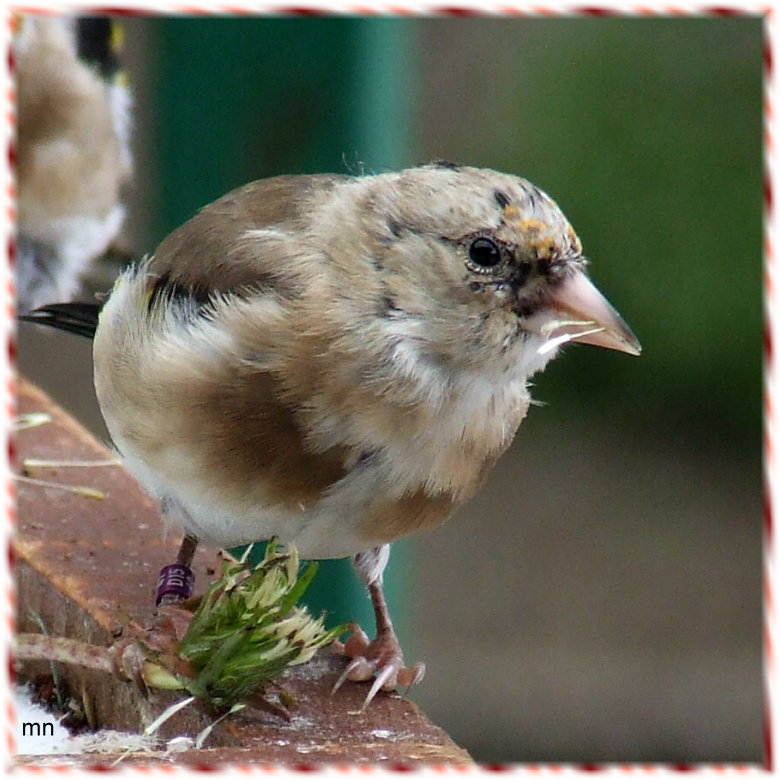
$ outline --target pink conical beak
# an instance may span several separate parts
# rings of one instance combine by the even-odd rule
[[[541,348],[539,352],[548,351],[564,343],[572,341],[594,345],[635,355],[640,355],[641,347],[636,337],[617,312],[582,271],[577,271],[555,288],[552,294],[549,307],[545,312],[533,316],[528,323],[534,331],[549,339]]]

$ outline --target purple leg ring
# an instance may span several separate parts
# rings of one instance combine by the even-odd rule
[[[173,596],[178,601],[183,601],[191,597],[194,591],[194,574],[189,567],[181,563],[175,563],[163,567],[160,572],[157,591],[156,604],[159,605],[166,596]]]

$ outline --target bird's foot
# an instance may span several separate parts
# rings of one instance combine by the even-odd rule
[[[147,659],[145,654],[135,641],[126,639],[120,639],[107,649],[112,671],[117,678],[123,680],[128,680],[134,683],[143,696],[147,699],[149,692],[143,676],[143,667]]]
[[[423,679],[425,672],[425,665],[419,662],[410,667],[405,666],[402,652],[395,633],[391,631],[380,632],[372,642],[357,624],[350,624],[351,634],[344,646],[344,654],[351,659],[347,667],[335,684],[332,690],[334,693],[346,680],[361,681],[374,680],[360,711],[364,711],[380,690],[393,690],[399,685],[407,689]]]

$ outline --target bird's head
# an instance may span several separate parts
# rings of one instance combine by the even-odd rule
[[[521,350],[530,373],[541,368],[564,342],[580,342],[638,355],[641,348],[634,334],[589,278],[579,238],[555,202],[528,181],[496,171],[436,163],[401,172],[371,190],[367,212],[374,214],[374,232],[380,234],[374,249],[393,316],[400,320],[411,317],[427,324],[421,337],[437,344],[449,344],[452,351],[475,352],[473,363],[497,351],[508,359]]]

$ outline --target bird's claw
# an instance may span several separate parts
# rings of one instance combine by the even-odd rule
[[[143,668],[146,658],[140,647],[131,640],[124,639],[116,641],[109,649],[109,656],[113,673],[118,679],[132,681],[144,697],[148,698],[148,689],[143,676]]]
[[[400,685],[408,691],[411,686],[420,682],[425,675],[425,665],[419,662],[410,667],[405,667],[401,649],[394,634],[381,635],[371,642],[359,626],[352,624],[350,628],[351,634],[344,646],[344,652],[351,660],[333,687],[332,693],[336,692],[346,680],[357,681],[366,681],[375,678],[360,711],[365,710],[380,690],[390,691]]]

